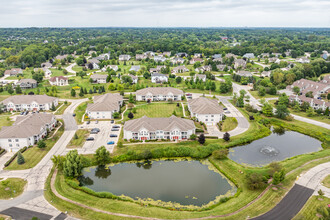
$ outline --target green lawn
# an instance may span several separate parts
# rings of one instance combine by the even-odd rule
[[[323,196],[322,200],[319,200],[319,196],[312,196],[307,202],[304,206],[302,210],[292,219],[295,220],[300,220],[305,219],[312,220],[327,219],[330,217],[326,218],[320,218],[316,215],[321,213],[318,212],[318,209],[322,208],[326,208],[329,203],[330,205],[330,198],[324,197]]]
[[[74,110],[74,112],[76,115],[75,117],[77,124],[82,124],[83,122],[82,123],[82,118],[86,111],[87,105],[87,104],[91,102],[89,101],[82,103]]]
[[[66,104],[62,103],[64,104],[59,108],[55,114],[56,115],[62,115],[69,105],[71,105],[71,102],[67,102]]]
[[[330,188],[330,175],[328,175],[322,182],[322,183],[325,187]]]
[[[277,95],[273,95],[267,94],[264,96],[259,96],[258,91],[251,91],[250,89],[249,93],[254,97],[257,99],[268,98],[275,98],[279,96]]]
[[[8,179],[0,181],[0,199],[8,199],[16,197],[20,195],[24,190],[25,184],[26,186],[27,181],[24,180],[19,178],[8,178]]]
[[[1,114],[0,117],[0,131],[2,127],[5,126],[10,126],[15,122],[11,120],[10,117],[12,115],[6,114]]]
[[[145,115],[149,117],[168,117],[172,115],[175,110],[177,117],[179,117],[183,116],[182,106],[181,103],[177,102],[170,103],[166,103],[160,102],[162,103],[152,102],[154,103],[146,104],[148,103],[138,105],[135,107],[136,111],[137,112],[132,114],[134,114],[134,119],[143,117]],[[124,121],[129,120],[128,118],[129,110],[127,110],[124,114]],[[177,103],[179,103],[179,107],[177,107]]]
[[[32,168],[37,165],[55,144],[62,135],[64,131],[64,126],[62,125],[58,130],[54,137],[45,140],[46,146],[46,148],[42,149],[40,149],[36,146],[29,148],[22,154],[25,160],[25,163],[20,165],[17,163],[17,159],[16,159],[7,167],[4,169],[11,170],[19,170],[28,169]],[[53,133],[52,131],[49,135],[50,138]]]
[[[63,73],[64,69],[62,66],[62,70],[54,69],[50,69],[52,73],[51,76],[51,77],[58,76],[66,76],[64,77],[72,75],[71,73],[65,74]]]
[[[75,136],[73,137],[67,147],[68,148],[81,148],[84,144],[89,133],[90,132],[86,129],[80,129],[76,131],[77,139],[75,139]]]
[[[236,128],[238,124],[237,119],[233,117],[228,117],[223,121],[222,125],[222,129],[221,131],[225,132],[230,131]]]

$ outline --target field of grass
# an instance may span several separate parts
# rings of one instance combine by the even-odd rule
[[[222,125],[222,129],[221,131],[225,132],[230,131],[236,128],[238,124],[237,119],[233,117],[228,117],[223,121]]]
[[[325,187],[330,188],[330,175],[328,175],[322,182],[322,183]]]
[[[75,137],[73,137],[67,147],[68,148],[81,148],[84,144],[89,133],[90,132],[86,129],[80,129],[76,131],[76,134],[78,138],[76,140]]]
[[[180,102],[178,108],[176,102],[170,103],[166,103],[160,102],[162,103],[152,102],[154,103],[146,104],[148,103],[138,105],[135,107],[136,111],[137,112],[132,114],[134,114],[134,119],[143,117],[145,115],[149,117],[168,117],[172,115],[175,110],[177,117],[179,117],[183,116],[182,106]],[[128,118],[129,110],[127,110],[124,114],[124,121],[129,120]]]
[[[71,102],[67,102],[66,104],[62,103],[64,104],[60,107],[59,108],[56,112],[55,115],[62,115],[69,105],[71,105]]]
[[[16,197],[20,195],[24,190],[25,184],[26,186],[27,181],[24,180],[19,178],[8,178],[8,179],[0,181],[0,199],[8,199]]]
[[[10,117],[12,115],[6,114],[1,114],[0,117],[0,131],[2,127],[5,126],[10,126],[15,122],[13,121],[12,121]]]
[[[297,220],[306,219],[310,220],[329,219],[327,218],[320,218],[317,216],[318,212],[318,208],[326,208],[329,203],[330,205],[330,198],[324,197],[323,196],[322,200],[319,200],[320,197],[318,196],[312,196],[307,202],[304,206],[302,210],[293,218],[293,220]]]
[[[25,160],[25,163],[20,165],[17,163],[17,159],[16,159],[7,167],[4,169],[11,170],[19,170],[28,169],[32,168],[37,165],[55,144],[62,135],[64,131],[64,127],[63,125],[58,129],[57,133],[53,137],[49,139],[45,139],[46,147],[47,148],[41,149],[40,149],[36,146],[29,148],[22,154]],[[53,130],[49,135],[50,138],[55,130]]]
[[[268,98],[275,98],[279,96],[277,95],[273,95],[267,94],[264,96],[259,96],[258,91],[250,91],[252,90],[249,91],[251,95],[257,99]]]
[[[64,68],[62,66],[62,70],[54,69],[50,69],[52,73],[51,76],[51,77],[58,76],[65,76],[65,77],[73,74],[70,73],[66,74],[63,73]]]
[[[77,124],[82,124],[83,122],[82,123],[82,118],[85,113],[87,106],[87,104],[91,101],[86,101],[88,102],[81,103],[74,111],[74,112],[76,115],[75,117]]]

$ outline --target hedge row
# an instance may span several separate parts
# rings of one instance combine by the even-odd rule
[[[1,156],[7,151],[5,149],[0,148],[0,156]]]
[[[18,152],[21,152],[22,153],[26,151],[28,147],[25,146],[25,147],[21,149],[12,156],[4,165],[6,167],[10,165],[14,160],[17,156]]]

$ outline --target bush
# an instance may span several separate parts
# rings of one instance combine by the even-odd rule
[[[198,138],[198,142],[203,145],[205,142],[205,138],[204,134],[200,134]]]
[[[274,173],[273,178],[273,184],[276,185],[277,185],[285,179],[285,173],[283,168],[281,171],[277,172]]]
[[[39,141],[37,146],[38,146],[39,149],[43,149],[46,148],[46,143],[42,140],[40,141]]]
[[[22,152],[18,152],[17,157],[17,163],[20,165],[25,163],[25,160],[22,154],[20,153]]]
[[[196,140],[197,136],[194,134],[192,134],[189,139],[192,140]]]
[[[122,142],[120,140],[117,144],[118,149],[119,148],[123,148],[124,146]]]
[[[224,149],[217,150],[212,153],[212,155],[214,158],[219,160],[227,158],[227,156],[229,152],[230,151],[226,148],[222,148]]]
[[[247,182],[247,187],[252,190],[256,190],[259,189],[264,188],[266,184],[265,182],[265,178],[259,173],[251,173],[246,176]]]
[[[228,142],[230,139],[230,135],[227,131],[225,134],[224,132],[223,139]]]

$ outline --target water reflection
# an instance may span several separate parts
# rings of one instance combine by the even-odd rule
[[[95,177],[103,179],[105,179],[109,176],[111,175],[111,170],[109,166],[109,168],[104,166],[100,166],[96,167],[95,173]]]

